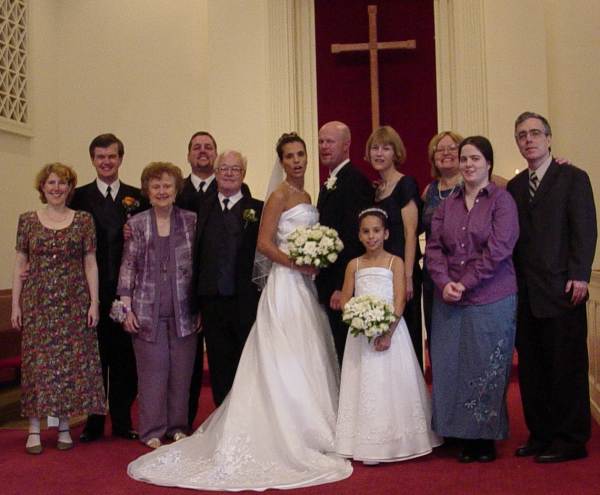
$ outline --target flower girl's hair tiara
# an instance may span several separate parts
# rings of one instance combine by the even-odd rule
[[[387,212],[380,208],[375,207],[371,207],[363,210],[359,213],[358,218],[359,222],[364,216],[371,214],[379,215],[383,216],[387,220],[388,216]]]

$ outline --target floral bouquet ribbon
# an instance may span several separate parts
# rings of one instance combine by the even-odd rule
[[[310,227],[299,227],[289,234],[287,238],[287,246],[290,258],[298,265],[308,265],[323,268],[335,262],[344,246],[336,230],[319,224],[316,224]]]
[[[370,343],[373,338],[381,336],[388,332],[392,323],[397,319],[392,306],[382,299],[371,295],[364,295],[351,298],[344,307],[342,318],[345,323],[349,325],[351,334],[355,337],[359,335],[365,335]]]

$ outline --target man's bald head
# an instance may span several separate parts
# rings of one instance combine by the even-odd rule
[[[349,127],[341,121],[331,121],[323,125],[319,131],[319,153],[321,164],[327,167],[331,170],[335,169],[342,162],[349,158],[349,152],[351,140],[351,135]]]

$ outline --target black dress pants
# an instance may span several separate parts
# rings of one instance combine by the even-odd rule
[[[532,440],[550,444],[563,449],[583,447],[590,437],[591,427],[588,375],[587,327],[586,305],[582,304],[555,318],[536,318],[531,311],[527,295],[520,293],[517,326],[516,344],[519,357],[519,381],[525,418]]]
[[[137,394],[137,378],[136,365],[131,336],[123,330],[122,326],[109,318],[107,308],[101,308],[100,320],[97,329],[98,340],[104,387],[107,395],[113,434],[125,434],[132,429],[132,424],[130,411]],[[101,435],[104,431],[105,416],[96,414],[88,416],[85,430],[92,434]]]

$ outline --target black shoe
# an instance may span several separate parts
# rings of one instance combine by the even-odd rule
[[[549,444],[547,443],[535,440],[528,440],[528,442],[515,450],[515,456],[519,457],[523,457],[536,456],[540,454],[549,447]]]
[[[495,444],[493,440],[478,440],[478,446],[477,461],[484,463],[492,462],[496,460],[496,453]]]
[[[103,436],[103,432],[84,429],[79,438],[79,441],[83,443],[89,443],[95,441],[99,439]]]
[[[114,430],[113,428],[112,435],[114,436],[130,440],[136,440],[140,439],[138,433],[134,430]]]
[[[585,458],[588,455],[585,447],[578,447],[562,448],[550,447],[535,457],[535,461],[538,463],[556,463]]]
[[[470,463],[476,461],[478,457],[478,454],[476,441],[472,440],[462,440],[463,446],[458,458],[459,462],[464,463]]]

